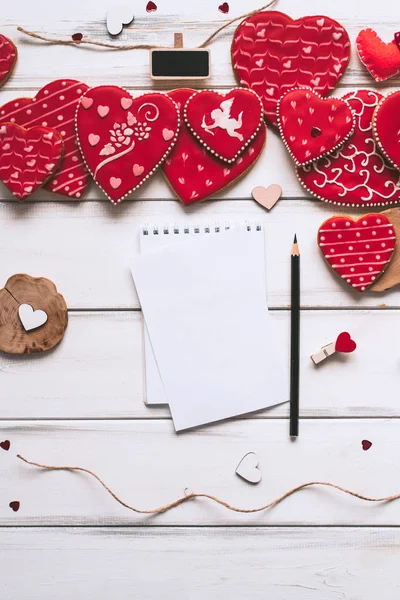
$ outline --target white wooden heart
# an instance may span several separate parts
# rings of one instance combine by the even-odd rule
[[[108,10],[107,15],[107,28],[109,33],[114,36],[119,35],[122,31],[124,25],[129,25],[134,19],[134,15],[131,7],[127,5],[122,5],[120,6],[114,6]]]
[[[42,310],[35,310],[28,304],[21,304],[19,307],[19,317],[24,328],[27,332],[38,328],[46,323],[48,319],[48,316],[46,312]]]
[[[243,479],[251,483],[256,484],[261,481],[261,472],[259,468],[259,460],[257,456],[254,452],[249,452],[242,458],[238,465],[236,469],[236,474]]]

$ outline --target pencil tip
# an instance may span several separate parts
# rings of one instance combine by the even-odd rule
[[[295,234],[294,237],[294,243],[297,243],[297,234]]]

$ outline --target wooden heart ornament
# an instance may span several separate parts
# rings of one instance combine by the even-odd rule
[[[25,129],[13,123],[2,123],[0,127],[0,179],[4,184],[19,200],[23,200],[46,182],[56,170],[61,162],[63,151],[63,142],[57,131],[46,127],[34,127],[30,129]]]
[[[350,41],[346,30],[337,22],[325,16],[311,16],[293,20],[289,16],[277,11],[265,11],[256,13],[243,21],[236,30],[232,45],[232,58],[233,68],[241,85],[251,88],[261,97],[266,116],[271,123],[277,125],[276,109],[279,98],[289,89],[300,86],[310,87],[324,97],[333,90],[344,73],[348,64],[350,55]]]
[[[382,99],[377,106],[373,116],[373,132],[380,149],[385,156],[397,170],[400,170],[400,91],[395,91]]]
[[[46,323],[48,319],[48,316],[45,311],[39,309],[35,311],[32,306],[28,304],[21,304],[18,311],[19,318],[26,332],[31,331],[40,327]]]
[[[0,35],[0,86],[4,84],[7,80],[11,74],[13,70],[17,60],[17,49],[13,42],[4,35]]]
[[[368,28],[359,32],[356,41],[357,50],[361,61],[366,67],[374,79],[379,82],[384,81],[394,76],[400,72],[400,51],[398,45],[394,40],[386,44],[377,34],[374,30]]]
[[[280,198],[282,194],[282,189],[280,185],[276,184],[272,184],[267,187],[259,186],[255,187],[252,191],[252,196],[255,201],[262,206],[268,210],[272,208]]]
[[[176,142],[180,123],[178,108],[172,99],[165,94],[154,92],[134,98],[125,90],[116,86],[101,86],[90,89],[81,99],[76,114],[76,129],[80,148],[86,164],[94,179],[113,204],[121,202],[125,197],[145,183],[166,158]]]
[[[234,163],[238,157],[252,142],[263,124],[263,108],[260,98],[253,91],[240,88],[234,88],[229,93],[225,94],[209,90],[204,90],[196,92],[189,98],[184,107],[184,117],[186,124],[194,136],[215,156],[228,163]]]
[[[314,161],[331,152],[342,145],[354,133],[355,123],[355,118],[348,103],[344,100],[331,98],[325,99],[315,92],[308,88],[295,88],[285,93],[279,100],[277,110],[278,126],[283,140],[290,154],[297,165],[304,165]]]
[[[325,221],[318,230],[318,244],[329,266],[349,285],[358,292],[364,292],[374,283],[387,267],[392,257],[396,243],[396,236],[393,225],[385,215],[372,213],[363,216],[356,220],[347,216],[335,216]]]
[[[259,483],[262,477],[261,472],[259,468],[259,460],[257,456],[254,452],[249,452],[242,458],[238,465],[236,469],[236,474],[243,479],[250,483],[255,484]]]
[[[356,349],[357,345],[355,341],[353,340],[348,332],[341,332],[337,338],[335,344],[335,351],[343,353],[352,353]]]

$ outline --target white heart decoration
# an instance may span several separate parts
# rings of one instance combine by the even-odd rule
[[[261,472],[259,468],[259,460],[257,456],[254,452],[249,452],[242,458],[238,465],[236,469],[236,474],[243,479],[249,482],[249,483],[256,484],[260,482],[262,477]]]
[[[18,311],[19,313],[19,317],[24,328],[27,332],[38,328],[46,323],[48,319],[48,316],[46,312],[42,310],[35,310],[28,304],[21,304]]]
[[[124,25],[129,25],[134,19],[134,15],[131,6],[125,5],[118,6],[114,6],[108,10],[107,15],[107,29],[110,34],[115,36],[121,33]]]

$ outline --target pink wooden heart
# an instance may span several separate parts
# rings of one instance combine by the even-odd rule
[[[269,210],[273,207],[280,198],[282,194],[282,189],[280,185],[276,184],[272,184],[266,188],[262,186],[258,186],[252,190],[252,195],[254,200],[258,203],[265,208]]]

